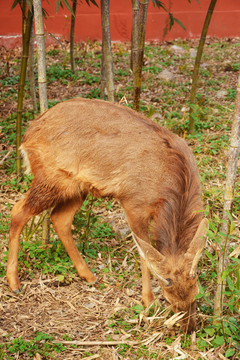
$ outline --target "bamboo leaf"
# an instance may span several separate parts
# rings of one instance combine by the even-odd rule
[[[221,275],[221,281],[223,281],[228,275],[230,271],[231,270],[224,270]]]
[[[235,222],[233,221],[231,221],[230,226],[230,234],[232,234],[232,233],[235,229],[236,225],[235,227]]]
[[[213,260],[213,255],[206,250],[205,253],[207,257],[211,260]]]
[[[229,220],[232,221],[233,220],[232,215],[230,212],[231,211],[226,210],[226,213]]]
[[[30,11],[32,12],[32,7],[33,5],[32,0],[26,0],[26,2]]]
[[[200,4],[199,0],[196,0],[199,6],[200,6]],[[191,0],[189,0],[188,1],[191,5]]]
[[[198,293],[194,298],[195,300],[199,299],[203,297],[203,294],[202,293]]]
[[[71,14],[74,16],[74,13],[68,1],[66,0],[62,0],[64,4]]]
[[[95,0],[90,0],[91,3],[96,6],[99,7]],[[88,5],[89,7],[90,5],[89,0],[85,0]]]
[[[56,14],[59,10],[60,2],[62,0],[57,0],[56,3]]]
[[[169,13],[169,30],[171,30],[171,29],[174,24],[174,18],[172,13]]]
[[[19,3],[19,7],[20,5],[19,0],[15,0],[12,5],[11,8],[12,11]]]
[[[43,16],[46,20],[49,15],[47,11],[43,8],[42,9]]]
[[[186,31],[186,29],[182,22],[178,19],[173,17],[173,19],[180,27]]]
[[[161,1],[157,0],[152,0],[152,2],[155,8],[155,4],[158,8],[164,8],[162,9],[166,10],[164,5]]]
[[[227,234],[221,231],[220,232],[219,230],[218,235],[224,238],[225,237],[226,239]]]
[[[233,291],[235,286],[234,285],[233,281],[232,280],[228,275],[227,278],[226,277],[228,285],[230,290]]]

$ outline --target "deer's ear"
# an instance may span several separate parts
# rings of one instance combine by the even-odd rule
[[[208,221],[205,217],[200,223],[193,239],[191,242],[186,254],[188,258],[192,259],[192,264],[190,272],[190,275],[192,278],[195,274],[198,263],[202,252],[205,246],[206,242],[206,238],[205,236],[208,229]]]
[[[133,233],[133,238],[138,250],[141,257],[145,260],[156,261],[160,262],[164,260],[164,256],[153,247],[152,245],[138,237],[137,235]]]
[[[157,277],[165,286],[169,286],[170,284],[169,280],[168,280],[161,276],[160,270],[160,266],[159,266],[165,259],[165,257],[150,244],[147,242],[141,239],[135,234],[133,234],[133,238],[137,246],[140,256],[144,259],[147,266],[151,273]]]

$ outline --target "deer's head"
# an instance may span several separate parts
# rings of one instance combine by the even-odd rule
[[[172,309],[175,313],[182,312],[186,315],[179,321],[183,331],[190,333],[195,329],[196,323],[196,302],[195,297],[199,291],[196,272],[199,259],[205,245],[205,236],[208,225],[207,219],[203,219],[200,224],[185,254],[172,254],[168,256],[165,256],[148,243],[134,235],[134,239],[137,245],[140,254],[143,258],[152,274],[157,277],[162,288],[163,295],[166,300],[171,306]]]

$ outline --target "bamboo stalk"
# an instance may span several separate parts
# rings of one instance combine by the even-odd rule
[[[142,76],[143,59],[144,55],[145,38],[146,28],[147,16],[148,10],[149,0],[143,0],[141,1],[140,12],[139,29],[138,40],[138,60],[137,58],[136,68],[134,72],[134,84],[133,105],[133,109],[139,111],[140,99],[141,90]]]
[[[74,51],[74,36],[75,24],[76,16],[77,0],[73,0],[72,7],[73,14],[71,16],[71,21],[70,38],[70,56],[71,68],[72,72],[75,72],[75,68]]]
[[[138,57],[138,46],[139,26],[139,0],[132,0],[132,26],[131,45],[131,56],[130,67],[132,70],[134,74],[136,70],[137,61]]]
[[[24,9],[22,14],[23,18],[23,48],[21,62],[21,69],[19,86],[18,91],[18,103],[17,110],[16,133],[16,166],[17,176],[20,176],[21,172],[21,154],[19,148],[21,143],[22,121],[23,100],[25,83],[26,81],[26,76],[27,66],[29,51],[29,45],[31,29],[32,25],[33,15],[32,11],[28,10],[27,20],[25,21]]]
[[[140,341],[133,341],[125,340],[101,341],[81,341],[77,340],[73,341],[62,341],[60,342],[66,345],[70,345],[87,346],[114,346],[122,344],[132,345],[136,345],[142,342]],[[57,341],[51,341],[54,343],[60,343]]]
[[[101,83],[100,94],[100,98],[103,99],[105,98],[106,86],[106,82],[105,65],[104,54],[103,50],[103,46],[104,46],[102,42],[102,50],[101,67]]]
[[[30,90],[32,101],[33,109],[36,113],[37,109],[36,88],[35,85],[34,66],[34,25],[32,21],[32,27],[30,36],[29,51],[29,76]]]
[[[38,79],[39,91],[40,111],[41,113],[45,112],[48,108],[47,91],[46,66],[45,53],[45,50],[44,29],[42,11],[42,7],[41,0],[33,0],[34,11],[35,25],[35,30],[37,46],[38,62]]]
[[[222,273],[227,265],[227,262],[229,250],[228,238],[230,233],[230,221],[228,217],[228,213],[231,213],[234,196],[234,190],[237,173],[238,158],[240,147],[240,75],[239,73],[237,88],[237,93],[235,105],[235,109],[232,127],[230,144],[228,164],[226,177],[225,192],[224,196],[223,219],[222,232],[227,236],[222,239],[222,243],[220,244],[219,257],[218,269],[217,278],[217,287],[214,300],[214,320],[216,323],[218,319],[222,317],[224,300],[225,280],[221,280]]]
[[[207,13],[204,23],[199,43],[197,51],[193,73],[192,80],[192,86],[190,96],[190,100],[189,121],[189,132],[192,136],[194,133],[194,120],[192,114],[193,114],[193,110],[192,105],[194,105],[196,100],[196,93],[198,82],[200,65],[203,52],[204,45],[205,43],[208,30],[212,16],[217,0],[211,0]]]
[[[113,67],[112,53],[111,46],[110,25],[109,8],[109,0],[101,0],[101,15],[102,37],[103,57],[104,63],[104,67],[106,79],[106,87],[108,98],[109,101],[114,102],[114,94],[115,88],[114,86]]]
[[[46,67],[45,45],[44,34],[44,30],[42,10],[42,5],[41,0],[33,0],[34,11],[35,25],[35,29],[37,45],[38,63],[38,79],[39,91],[40,111],[41,113],[45,112],[48,108],[47,90]],[[50,211],[48,210],[43,214],[46,215],[42,225],[42,235],[43,243],[45,244],[49,241],[50,218]]]

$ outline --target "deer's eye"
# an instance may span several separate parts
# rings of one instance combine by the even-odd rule
[[[165,286],[168,287],[172,286],[173,283],[171,279],[169,278],[165,279],[168,281],[168,284]]]

